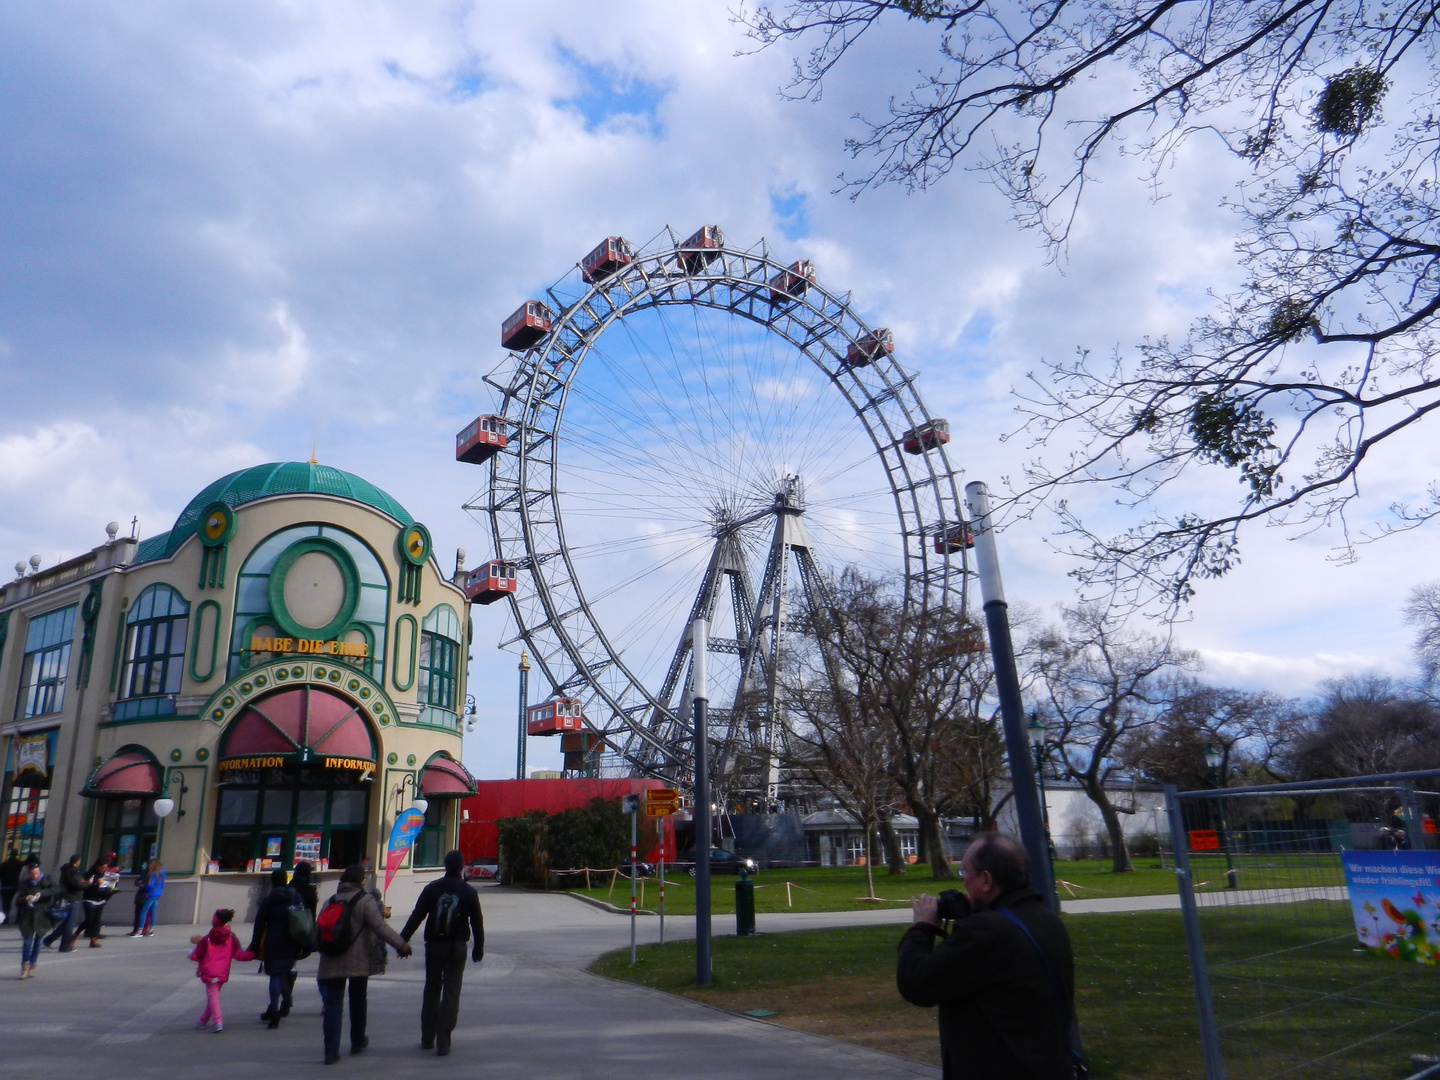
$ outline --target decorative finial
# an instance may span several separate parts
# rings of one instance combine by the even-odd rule
[[[316,444],[315,440],[312,440],[312,451],[308,463],[312,465],[316,465],[319,464],[316,454]]]
[[[519,669],[521,671],[530,671],[530,665],[528,659],[528,652],[522,648],[522,655],[520,660]]]

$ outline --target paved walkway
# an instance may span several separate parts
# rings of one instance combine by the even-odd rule
[[[451,1057],[443,1059],[419,1051],[418,1015],[423,969],[419,959],[391,959],[387,975],[370,981],[370,1050],[342,1058],[343,1075],[386,1078],[462,1076],[530,1080],[634,1080],[683,1072],[689,1080],[732,1078],[812,1080],[936,1078],[938,1069],[824,1038],[735,1016],[689,1000],[585,974],[583,970],[598,954],[629,945],[629,921],[558,895],[537,895],[487,887],[480,889],[486,918],[487,954],[483,965],[469,968]],[[0,1039],[9,1076],[89,1075],[97,1068],[132,1078],[256,1080],[323,1069],[314,958],[303,963],[294,1013],[274,1032],[256,1020],[266,1003],[266,979],[255,975],[257,964],[237,964],[222,997],[227,1029],[218,1035],[193,1029],[204,995],[186,956],[193,927],[161,926],[150,939],[130,939],[111,926],[101,949],[82,948],[66,955],[44,952],[35,979],[19,983],[19,934],[0,926]],[[837,924],[836,916],[791,915],[773,918],[791,928]],[[693,920],[667,920],[667,937],[693,931]],[[641,921],[642,941],[656,939],[658,919]]]

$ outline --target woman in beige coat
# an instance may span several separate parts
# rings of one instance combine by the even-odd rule
[[[377,901],[363,890],[364,868],[358,864],[347,868],[342,875],[337,891],[329,903],[354,903],[351,919],[355,934],[349,947],[342,955],[321,955],[317,977],[324,1002],[323,1023],[325,1065],[338,1062],[343,1009],[348,981],[351,1054],[361,1053],[369,1044],[366,1034],[368,977],[383,971],[384,963],[380,941],[393,945],[400,957],[408,957],[413,949],[386,923]]]

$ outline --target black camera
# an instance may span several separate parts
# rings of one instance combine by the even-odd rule
[[[950,889],[940,892],[937,898],[938,906],[937,915],[943,921],[951,921],[969,916],[971,912],[971,905],[967,896],[954,889]]]

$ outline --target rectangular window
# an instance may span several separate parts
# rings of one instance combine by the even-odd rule
[[[30,735],[18,735],[11,738],[5,761],[3,795],[0,799],[0,807],[5,813],[3,851],[15,849],[22,855],[39,854],[43,838],[58,730]]]
[[[180,690],[188,625],[187,616],[155,618],[128,625],[124,654],[125,666],[120,696],[128,698],[176,693]]]
[[[74,633],[76,606],[72,605],[29,620],[21,671],[21,682],[17,714],[22,719],[60,711],[63,707],[65,689]]]
[[[444,852],[445,819],[451,807],[451,801],[431,798],[428,802],[424,823],[415,842],[413,865],[417,867],[430,867],[442,865]]]
[[[286,776],[276,770],[253,786],[222,788],[212,856],[224,871],[246,871],[254,860],[274,860],[276,865],[290,868],[297,858],[327,858],[332,868],[342,868],[363,856],[369,792],[363,789],[334,789],[306,786],[306,778]]]
[[[422,632],[420,656],[420,698],[423,704],[454,711],[456,702],[459,644],[434,633]]]
[[[122,873],[140,873],[150,859],[156,857],[158,822],[153,810],[153,801],[148,799],[105,799],[100,851],[116,853]]]

